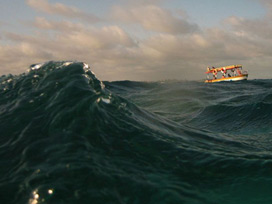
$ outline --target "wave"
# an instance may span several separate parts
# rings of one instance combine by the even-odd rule
[[[271,100],[270,81],[255,81],[244,84],[233,84],[203,85],[197,82],[132,82],[128,81],[118,82],[102,82],[96,78],[87,64],[79,62],[49,62],[32,65],[27,73],[16,76],[9,75],[0,77],[0,126],[1,134],[0,152],[1,164],[0,195],[2,203],[154,203],[238,203],[249,203],[255,201],[271,201],[268,190],[271,186],[271,157],[269,144],[265,145],[269,141]],[[254,187],[257,183],[263,186],[252,193],[249,189]],[[250,92],[250,88],[254,87],[256,91]],[[226,96],[220,98],[220,94]]]

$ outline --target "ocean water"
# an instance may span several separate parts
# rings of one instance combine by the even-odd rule
[[[80,203],[119,203],[140,204],[144,203],[221,204],[272,204],[272,80],[250,80],[241,82],[209,84],[193,81],[137,82],[129,81],[101,82],[95,77],[88,65],[78,62],[48,62],[40,65],[32,65],[27,73],[15,76],[9,75],[0,77],[0,203],[28,204],[45,203],[51,204]]]

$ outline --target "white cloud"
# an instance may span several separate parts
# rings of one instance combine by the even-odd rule
[[[132,57],[131,55],[133,47],[138,46],[135,42],[124,30],[117,26],[106,26],[99,28],[91,27],[85,27],[80,24],[74,24],[70,22],[63,21],[61,22],[51,21],[41,18],[37,18],[33,24],[39,28],[42,27],[44,31],[36,33],[32,35],[22,35],[14,33],[6,33],[5,36],[6,40],[13,42],[8,46],[0,45],[0,59],[5,59],[2,64],[8,67],[6,70],[2,69],[2,74],[10,73],[19,73],[23,70],[18,68],[19,63],[25,65],[24,70],[31,64],[51,60],[71,60],[84,61],[91,64],[95,63],[99,65],[100,71],[106,67],[108,68],[119,65],[129,64]],[[105,75],[106,78],[111,78],[106,71],[102,71]],[[9,63],[11,59],[15,59],[13,63]],[[52,33],[51,31],[58,31]],[[70,32],[68,30],[72,28]],[[9,68],[10,70],[6,72]]]
[[[181,34],[192,33],[198,31],[199,29],[197,25],[175,16],[173,14],[170,10],[164,9],[158,6],[154,5],[143,5],[145,6],[131,7],[125,7],[115,6],[112,10],[112,16],[116,21],[124,22],[129,24],[134,23],[139,24],[147,30],[176,34]]]
[[[255,19],[251,19],[243,18],[235,16],[232,16],[226,19],[225,18],[225,23],[231,26],[231,30],[232,30],[239,34],[255,40],[258,41],[264,41],[264,40],[269,42],[271,38],[272,32],[272,13],[271,15],[272,9],[272,3],[271,1],[263,0],[258,0],[263,6],[266,10],[266,14],[262,17]]]
[[[83,20],[87,22],[94,23],[95,23],[101,20],[96,16],[88,13],[86,13],[84,12],[75,7],[69,6],[59,3],[52,4],[47,1],[49,0],[26,0],[27,4],[31,7],[39,11],[41,11],[48,14],[51,14],[64,16],[70,18],[74,18]]]
[[[248,19],[236,17],[232,16],[224,21],[233,27],[231,28],[237,32],[242,33],[247,36],[263,38],[267,40],[268,40],[271,38],[272,32],[272,26],[271,22],[272,18],[265,17],[261,19]]]

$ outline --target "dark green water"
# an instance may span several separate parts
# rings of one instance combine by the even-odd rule
[[[253,80],[231,83],[207,84],[200,82],[135,82],[127,81],[103,83],[97,79],[85,63],[49,62],[42,65],[33,65],[28,73],[17,76],[1,76],[0,84],[0,203],[49,203],[102,203],[136,203],[229,204],[272,204],[272,88],[272,80]]]

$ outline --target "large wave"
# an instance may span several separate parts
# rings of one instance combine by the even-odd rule
[[[267,187],[271,187],[271,155],[266,146],[250,137],[249,131],[256,131],[253,126],[264,129],[262,137],[268,138],[270,123],[271,93],[259,94],[259,99],[254,99],[256,94],[251,95],[244,86],[243,94],[218,98],[219,94],[230,93],[240,86],[231,85],[227,87],[223,85],[203,86],[195,82],[146,83],[142,82],[105,82],[106,86],[96,78],[87,64],[79,62],[48,62],[43,64],[32,65],[27,73],[16,76],[2,76],[0,80],[0,126],[1,134],[0,152],[1,164],[0,195],[2,203],[153,203],[238,203],[251,203],[248,201],[272,201]],[[269,87],[266,82],[249,82],[248,86],[258,87],[262,90]],[[234,134],[240,123],[246,124]],[[257,182],[261,187],[252,193]],[[229,134],[228,128],[234,132]]]

